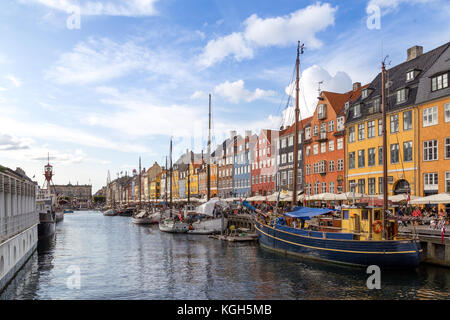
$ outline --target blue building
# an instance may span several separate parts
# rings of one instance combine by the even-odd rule
[[[245,138],[238,136],[237,139],[237,149],[236,153],[234,157],[234,170],[233,175],[234,183],[234,189],[233,189],[235,197],[243,197],[243,198],[251,196],[251,176],[250,157],[251,135],[251,131],[246,131]]]

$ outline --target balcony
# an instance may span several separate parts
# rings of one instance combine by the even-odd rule
[[[324,142],[328,140],[327,135],[327,133],[325,132],[320,132],[319,137],[318,135],[317,141],[322,142]]]

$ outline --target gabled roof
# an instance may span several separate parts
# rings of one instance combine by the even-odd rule
[[[386,101],[387,105],[387,112],[414,105],[416,100],[417,86],[420,79],[423,75],[449,46],[450,42],[449,42],[441,46],[423,54],[409,61],[404,62],[393,67],[387,70],[386,75],[387,92],[387,97]],[[373,104],[374,100],[380,98],[382,93],[381,86],[382,77],[381,70],[374,80],[370,83],[369,88],[371,91],[366,99],[361,99],[361,96],[353,102],[352,106],[359,104],[361,104],[361,117],[354,118],[352,107],[349,109],[346,122],[356,121],[362,119],[370,114],[369,109]],[[403,88],[408,88],[408,97],[406,101],[397,105],[395,92]],[[407,72],[415,69],[418,73],[413,80],[409,81],[406,80],[406,76]]]
[[[285,129],[280,131],[280,137],[290,135],[295,133],[295,126],[293,123],[292,125]],[[299,120],[298,126],[299,130],[302,130],[312,119],[312,117],[309,117],[300,121]]]

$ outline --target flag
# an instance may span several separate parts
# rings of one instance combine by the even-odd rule
[[[183,211],[179,211],[179,214],[178,214],[180,221],[184,221],[183,220],[182,217],[183,219],[182,212]]]

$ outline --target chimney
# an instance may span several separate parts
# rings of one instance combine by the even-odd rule
[[[353,91],[356,91],[361,88],[361,84],[360,82],[356,82],[354,83],[353,84]]]
[[[417,46],[417,45],[412,47],[407,50],[407,61],[413,60],[414,59],[422,55],[423,53],[423,47],[421,46]]]

